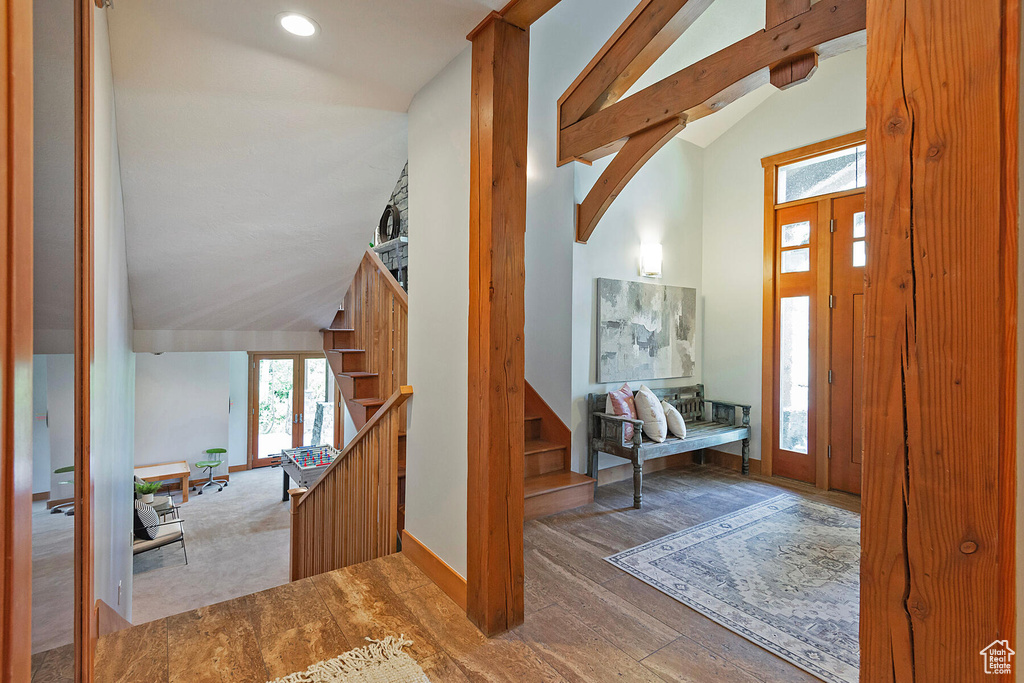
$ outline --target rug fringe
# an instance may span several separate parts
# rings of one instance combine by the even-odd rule
[[[324,679],[323,675],[341,676],[350,675],[387,662],[398,657],[406,656],[403,648],[413,645],[413,641],[407,640],[403,634],[397,637],[388,636],[380,640],[365,638],[370,644],[366,646],[346,652],[334,658],[311,665],[306,671],[294,673],[268,683],[315,683]]]

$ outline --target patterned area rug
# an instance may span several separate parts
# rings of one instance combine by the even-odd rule
[[[785,494],[609,557],[607,561],[777,655],[830,683],[855,683],[859,676],[859,593],[860,515]]]
[[[397,637],[389,636],[379,641],[372,641],[367,646],[347,652],[335,658],[316,663],[303,672],[299,672],[277,679],[272,683],[431,683],[418,664],[402,648],[414,644],[403,636]]]

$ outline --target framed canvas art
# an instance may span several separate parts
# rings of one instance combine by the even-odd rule
[[[601,383],[654,379],[692,377],[695,372],[696,289],[599,278],[597,282],[598,294],[598,360],[597,381]]]

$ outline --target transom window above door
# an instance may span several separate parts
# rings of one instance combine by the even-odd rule
[[[778,167],[777,192],[777,203],[782,204],[803,199],[866,187],[866,175],[865,168],[866,146],[862,144]]]

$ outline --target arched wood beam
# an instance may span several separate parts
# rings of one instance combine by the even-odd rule
[[[685,119],[674,119],[662,123],[652,128],[632,136],[621,149],[602,174],[583,202],[577,206],[577,242],[586,243],[594,231],[598,223],[612,203],[626,185],[650,158],[685,127]]]
[[[559,100],[559,127],[564,128],[616,102],[693,23],[711,4],[714,0],[643,0],[623,23]]]
[[[760,31],[631,96],[593,114],[559,132],[559,165],[579,159],[591,161],[615,150],[618,143],[636,133],[667,120],[684,116],[691,122],[712,112],[717,94],[739,87],[740,92],[732,91],[734,98],[769,82],[771,68],[815,51],[823,58],[865,45],[866,0],[822,0],[806,12],[770,30]]]

